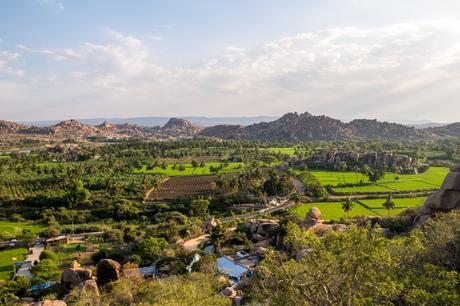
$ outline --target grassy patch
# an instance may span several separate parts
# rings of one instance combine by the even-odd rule
[[[11,274],[13,271],[13,262],[12,258],[16,256],[16,261],[22,261],[27,253],[27,249],[23,248],[20,248],[16,249],[12,249],[8,250],[0,251],[0,279],[2,280],[6,280],[10,279]]]
[[[342,209],[342,202],[318,202],[314,203],[303,204],[292,209],[292,212],[303,219],[311,207],[318,207],[322,214],[322,219],[327,220],[338,220],[347,216]],[[383,216],[387,215],[387,210],[383,208],[384,199],[373,199],[369,200],[362,200],[362,202],[371,209],[368,209],[356,203],[355,204],[353,210],[349,213],[349,217],[360,216]],[[408,198],[394,199],[396,206],[395,210],[390,210],[390,215],[396,215],[407,208],[422,205],[426,198],[422,197],[416,198]]]
[[[437,188],[439,188],[442,182],[449,171],[449,169],[445,167],[431,167],[424,173],[406,175],[402,174],[386,173],[383,179],[374,184],[369,182],[367,178],[358,173],[350,172],[343,172],[323,170],[312,170],[310,171],[320,182],[324,186],[328,185],[333,186],[335,191],[341,193],[374,192],[408,191],[413,190],[427,190]],[[340,187],[345,184],[356,184],[356,186],[346,187]],[[359,184],[364,182],[364,185]]]
[[[38,233],[46,227],[44,225],[27,222],[18,222],[4,221],[0,221],[0,235],[14,235],[18,234],[23,230],[28,229],[26,230],[30,230],[34,233]]]

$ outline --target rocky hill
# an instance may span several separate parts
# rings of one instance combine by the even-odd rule
[[[445,126],[429,128],[427,130],[432,133],[440,137],[460,137],[460,122],[456,122],[458,123],[453,123]]]
[[[202,131],[202,128],[186,120],[178,118],[172,118],[160,129],[160,133],[170,136],[179,137],[190,136],[194,136],[198,134]]]
[[[26,128],[26,126],[22,124],[8,121],[0,120],[0,133],[12,133],[17,132]]]
[[[380,122],[376,120],[361,119],[357,119],[348,123],[348,127],[352,130],[354,136],[359,138],[368,139],[377,139],[398,140],[403,139],[407,140],[422,139],[428,139],[433,137],[430,132],[424,129],[417,129],[400,124],[384,122]]]
[[[244,126],[240,125],[215,125],[217,126],[208,127],[202,130],[200,133],[201,136],[210,137],[216,137],[226,139],[236,139],[243,138],[244,128]]]

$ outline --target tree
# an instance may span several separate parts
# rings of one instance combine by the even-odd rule
[[[349,218],[349,212],[353,210],[354,204],[350,197],[346,198],[345,202],[342,203],[342,208],[343,210],[346,214],[347,218]]]
[[[90,198],[90,193],[88,189],[87,189],[83,186],[83,182],[78,179],[73,181],[68,189],[67,193],[65,195],[65,199],[69,208],[73,208],[81,204]]]
[[[390,210],[394,210],[395,208],[395,204],[393,200],[391,195],[388,195],[387,199],[386,200],[383,205],[383,206],[386,210],[387,208],[388,214],[389,215]]]
[[[168,247],[168,243],[164,238],[160,238],[150,237],[152,238],[147,238],[142,241],[139,245],[139,254],[143,259],[151,261],[155,260],[160,256],[162,251]]]
[[[217,254],[220,255],[220,247],[222,242],[223,242],[225,235],[225,231],[221,224],[218,221],[217,224],[212,228],[210,233],[210,237],[214,245]]]
[[[203,199],[201,200],[193,200],[190,205],[194,215],[199,216],[205,216],[208,210],[209,204],[211,203],[207,200],[203,200]]]
[[[197,166],[198,168],[198,162],[194,160],[192,160],[191,164],[194,170],[195,173]]]
[[[135,206],[133,202],[125,199],[120,199],[114,206],[114,215],[117,220],[127,220],[131,219],[136,218],[139,212],[139,209]]]
[[[58,281],[60,276],[60,272],[59,268],[55,262],[56,261],[54,261],[50,259],[45,259],[40,261],[37,265],[32,267],[32,272],[34,275],[33,283],[38,284],[40,284],[47,281]]]

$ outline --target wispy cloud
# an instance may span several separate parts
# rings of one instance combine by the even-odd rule
[[[0,77],[2,74],[4,75],[19,76],[23,76],[25,72],[21,69],[14,68],[13,63],[17,62],[21,57],[20,53],[4,51],[0,51]]]
[[[55,8],[59,10],[64,10],[64,5],[62,1],[58,0],[36,0],[39,4],[46,5]]]
[[[277,114],[292,110],[313,112],[345,117],[407,117],[408,113],[414,118],[430,115],[435,119],[455,120],[454,116],[460,112],[460,105],[457,101],[460,78],[460,21],[434,21],[398,24],[386,27],[364,28],[350,27],[303,33],[273,41],[248,49],[232,46],[223,50],[220,56],[207,60],[206,64],[193,68],[166,68],[154,60],[154,53],[143,40],[108,28],[106,33],[111,39],[110,43],[85,42],[76,48],[50,49],[37,50],[26,46],[17,46],[23,50],[45,55],[53,60],[69,62],[71,71],[55,77],[60,93],[55,93],[53,99],[65,99],[70,94],[95,102],[91,107],[103,109],[109,108],[126,115],[139,115],[142,108],[151,113],[170,113],[174,109],[183,114],[233,115],[266,113]],[[39,84],[45,88],[47,100],[51,97],[44,81]],[[442,101],[445,109],[438,107]]]

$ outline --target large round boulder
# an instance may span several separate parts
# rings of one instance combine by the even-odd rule
[[[64,287],[68,289],[71,289],[78,286],[81,282],[81,280],[79,276],[76,271],[70,268],[68,268],[64,270],[61,275],[61,282]]]
[[[121,275],[121,264],[116,261],[109,259],[103,259],[98,262],[97,267],[97,285],[102,286],[110,282],[115,281],[119,279]]]
[[[306,216],[306,218],[309,218],[314,219],[318,221],[321,220],[321,213],[319,209],[320,208],[315,207],[311,207]]]

